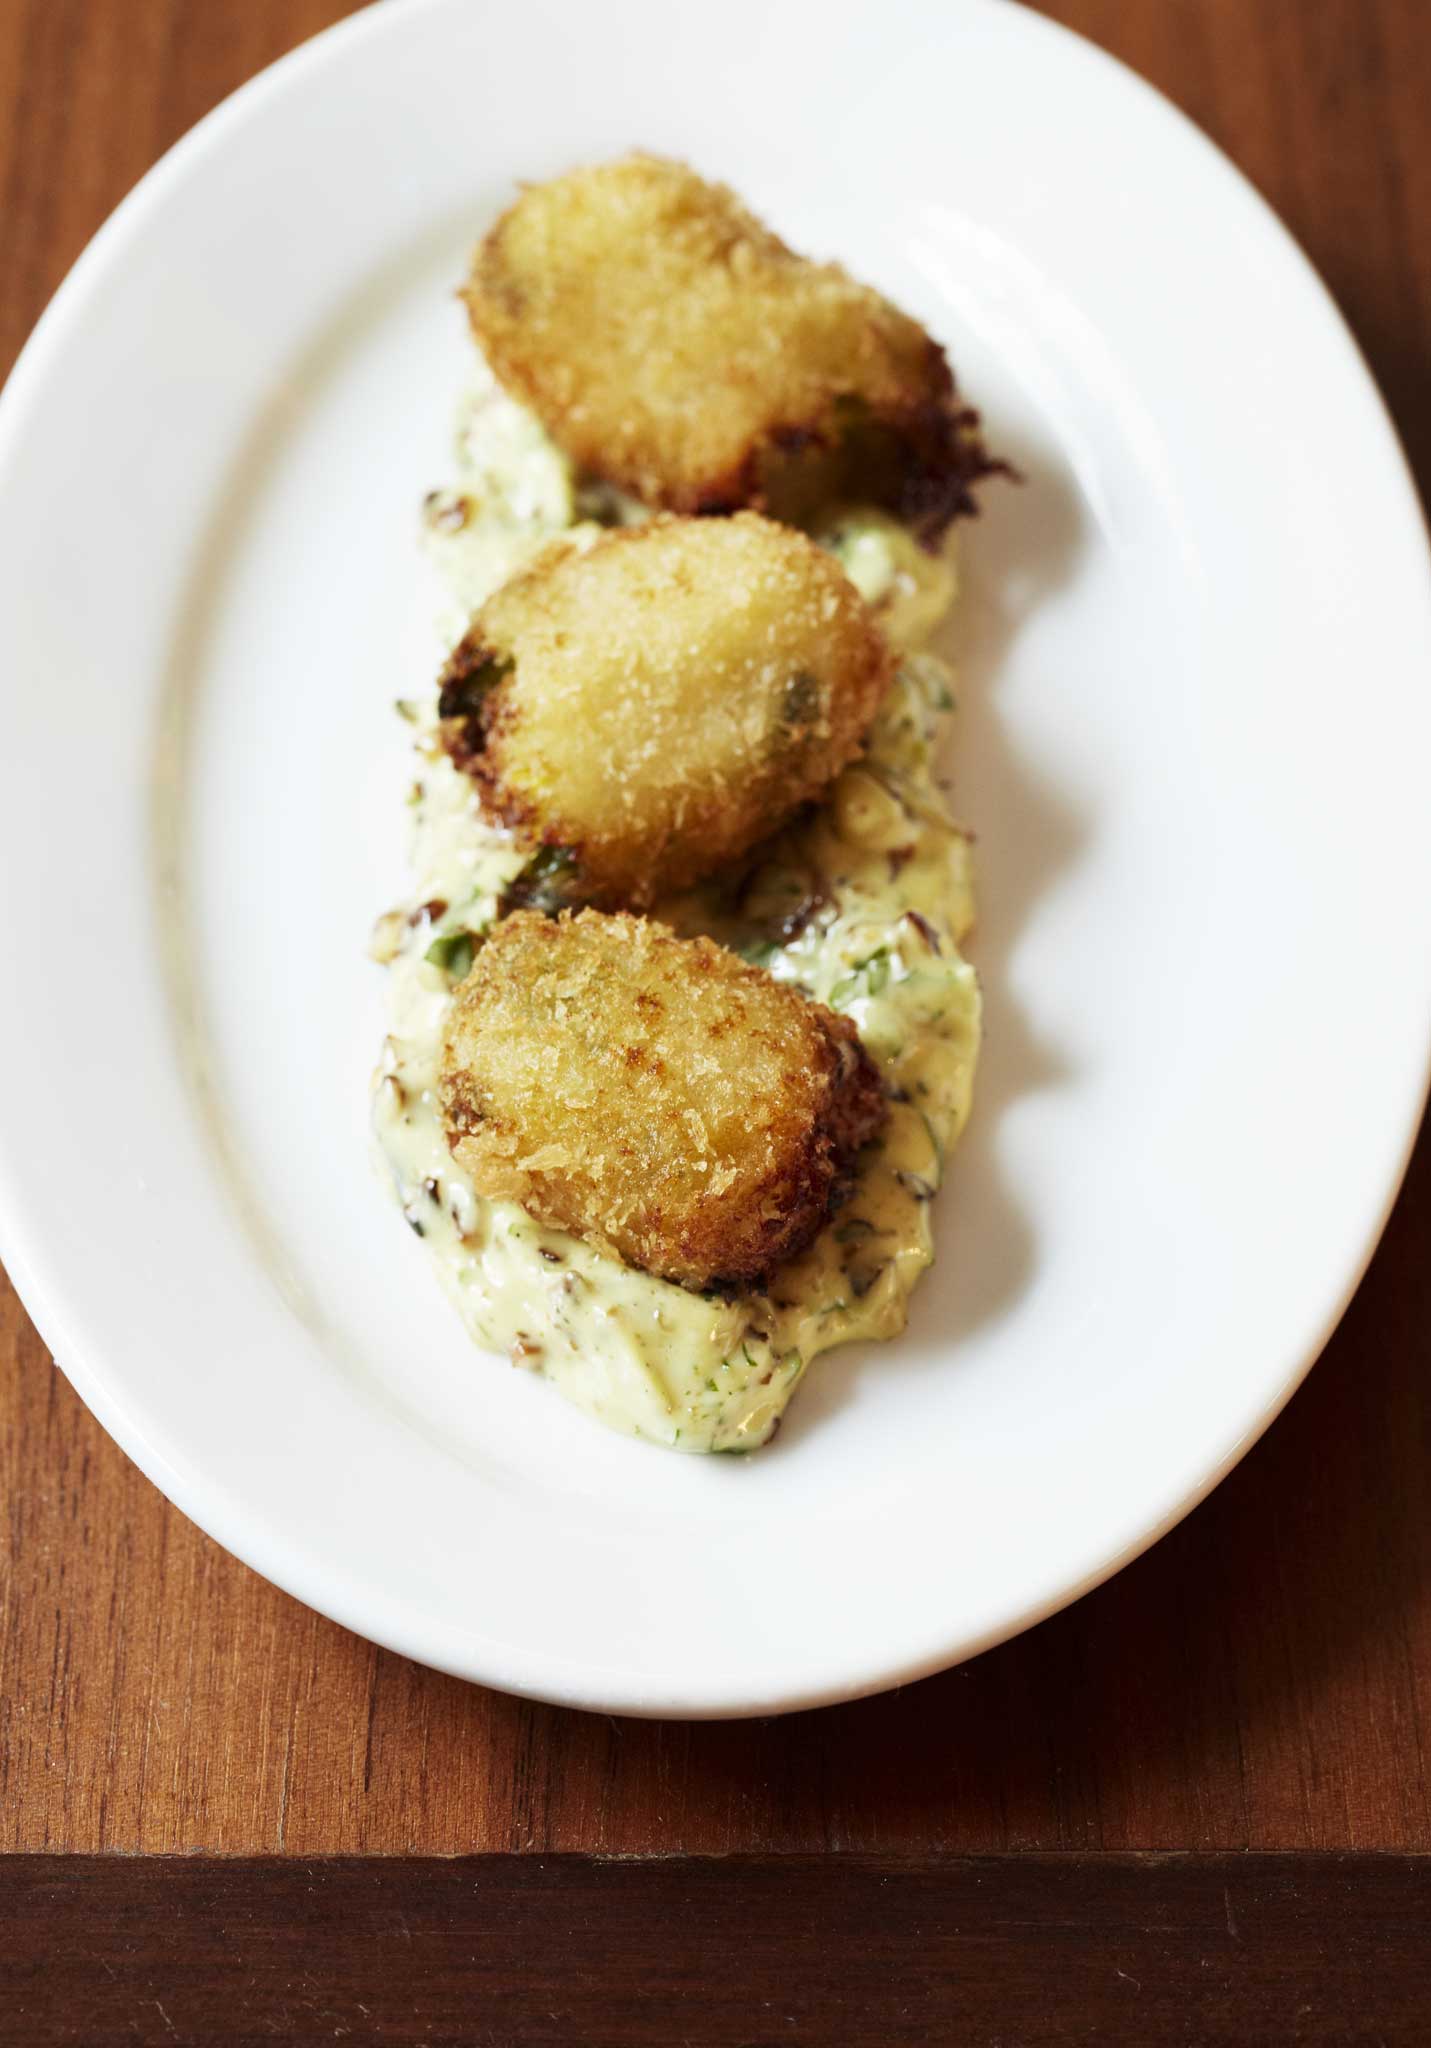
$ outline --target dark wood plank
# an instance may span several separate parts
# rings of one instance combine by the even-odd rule
[[[1103,2041],[1147,2044],[1425,2043],[1431,2003],[1431,1863],[1422,1858],[1032,1857],[946,1861],[795,1858],[603,1862],[584,1858],[350,1861],[26,1858],[0,1864],[0,2038],[27,2046],[355,2041],[673,2048],[671,2044],[823,2044],[875,2048],[957,2041],[965,2048]]]
[[[0,1292],[0,1489],[7,1515],[0,1566],[0,1848],[326,1852],[598,1849],[616,1851],[1331,1848],[1431,1849],[1425,1746],[1431,1723],[1431,1264],[1431,1153],[1424,1145],[1383,1249],[1342,1331],[1290,1412],[1212,1501],[1154,1552],[1080,1607],[978,1663],[895,1697],[790,1721],[719,1728],[613,1722],[528,1705],[458,1684],[376,1651],[278,1595],[207,1542],[129,1467],[54,1372],[12,1295]],[[1388,393],[1424,481],[1431,476],[1431,18],[1423,0],[1048,0],[1047,10],[1123,55],[1201,120],[1281,209],[1334,286]],[[87,237],[154,155],[249,73],[345,9],[337,0],[0,0],[0,369]]]

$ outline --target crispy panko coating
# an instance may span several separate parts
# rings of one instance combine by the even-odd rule
[[[585,552],[559,542],[486,601],[442,674],[439,701],[444,741],[454,760],[475,779],[485,811],[568,865],[568,898],[614,907],[646,907],[660,890],[683,887],[737,857],[822,791],[858,752],[890,679],[893,659],[868,608],[833,558],[800,534],[751,513],[728,519],[670,519],[603,535]]]
[[[694,1289],[756,1280],[802,1248],[822,1227],[855,1151],[876,1133],[886,1113],[878,1076],[850,1023],[706,939],[684,940],[645,918],[588,911],[554,920],[520,910],[496,925],[453,1001],[445,1031],[439,1090],[448,1143],[480,1195],[518,1200],[536,1219],[608,1245],[629,1263]]]
[[[636,154],[527,188],[479,246],[464,294],[474,334],[502,384],[533,411],[582,472],[670,511],[704,513],[751,507],[799,519],[817,502],[843,497],[884,504],[933,542],[957,515],[976,510],[971,485],[996,468],[982,445],[976,415],[961,404],[944,352],[915,321],[833,264],[818,264],[791,251],[725,187],[707,182],[679,162]]]

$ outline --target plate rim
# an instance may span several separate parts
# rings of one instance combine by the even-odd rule
[[[53,1340],[65,1328],[64,1287],[42,1279],[28,1243],[22,1196],[0,1117],[0,1251],[17,1294],[51,1355],[109,1436],[182,1513],[274,1584],[347,1628],[452,1675],[555,1704],[641,1716],[720,1719],[789,1712],[865,1697],[930,1675],[1007,1641],[1091,1592],[1158,1541],[1208,1496],[1276,1419],[1316,1363],[1365,1277],[1402,1188],[1431,1091],[1431,1018],[1423,1017],[1420,1086],[1407,1108],[1400,1153],[1377,1213],[1366,1220],[1357,1255],[1323,1328],[1244,1433],[1156,1523],[1132,1536],[1079,1579],[976,1637],[962,1637],[907,1663],[801,1693],[782,1683],[773,1696],[746,1680],[742,1701],[707,1705],[668,1697],[611,1702],[590,1684],[555,1682],[567,1660],[553,1657],[553,1674],[521,1673],[483,1669],[434,1653],[432,1645],[378,1631],[344,1599],[318,1598],[302,1582],[302,1559],[289,1571],[268,1556],[256,1532],[229,1528],[232,1516],[220,1501],[205,1505],[202,1488],[168,1465],[108,1386],[102,1359],[67,1355]],[[236,88],[172,145],[121,200],[83,249],[41,314],[0,391],[0,478],[5,472],[11,438],[98,279],[200,153],[219,148],[252,109],[357,42],[397,31],[408,18],[453,10],[459,0],[407,0],[401,9],[370,6],[316,33]],[[1245,173],[1166,95],[1101,46],[1015,0],[959,0],[963,12],[1020,16],[1024,32],[1076,45],[1080,55],[1111,69],[1196,145],[1207,167],[1237,188],[1239,201],[1292,259],[1323,323],[1338,335],[1345,367],[1382,423],[1387,487],[1400,493],[1399,522],[1407,514],[1421,538],[1426,593],[1431,594],[1431,566],[1425,511],[1394,421],[1349,323],[1305,251]],[[597,1677],[588,1661],[573,1668]]]

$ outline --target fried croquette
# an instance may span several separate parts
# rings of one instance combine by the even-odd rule
[[[893,510],[932,545],[956,516],[976,511],[972,485],[1003,465],[987,456],[974,413],[961,403],[945,354],[916,321],[833,264],[818,264],[791,251],[724,186],[708,183],[682,164],[640,153],[527,188],[478,247],[464,295],[475,336],[500,382],[533,411],[581,472],[659,507],[693,515],[751,507],[796,520],[833,498],[860,499]]]
[[[637,909],[738,857],[822,791],[859,750],[892,674],[893,658],[865,603],[834,559],[802,535],[752,513],[728,519],[668,519],[603,535],[585,552],[559,542],[487,600],[446,666],[438,693],[443,739],[454,761],[474,778],[486,813],[565,868],[566,900]]]
[[[806,1245],[828,1216],[855,1153],[879,1128],[886,1112],[878,1076],[851,1023],[704,938],[686,941],[642,917],[586,911],[554,920],[520,910],[495,926],[454,998],[444,1035],[438,1090],[448,1143],[479,1195],[517,1200],[538,1220],[607,1245],[629,1263],[692,1289],[756,1281]]]

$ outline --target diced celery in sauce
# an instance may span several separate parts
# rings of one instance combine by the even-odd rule
[[[466,943],[495,917],[498,896],[523,863],[509,836],[482,820],[469,784],[440,750],[434,701],[404,704],[416,747],[412,904],[379,920],[373,950],[389,967],[390,1025],[374,1088],[374,1130],[398,1201],[476,1342],[551,1380],[562,1394],[609,1427],[687,1452],[744,1451],[766,1442],[811,1360],[838,1343],[899,1333],[917,1277],[933,1258],[929,1207],[968,1112],[980,1030],[979,984],[958,950],[975,917],[968,841],[949,818],[932,777],[932,744],[952,698],[948,667],[918,648],[955,600],[953,559],[927,557],[886,514],[854,507],[832,516],[818,533],[877,610],[904,660],[861,761],[845,771],[814,818],[779,837],[739,916],[701,889],[657,905],[654,913],[685,933],[705,930],[853,1019],[892,1090],[885,1133],[861,1155],[849,1195],[808,1250],[770,1276],[768,1290],[729,1298],[690,1293],[533,1219],[517,1205],[478,1197],[446,1147],[435,1098],[442,1024]],[[556,533],[596,534],[583,512],[626,522],[634,509],[580,491],[567,463],[530,415],[500,392],[484,368],[460,407],[456,482],[424,504],[425,546],[450,595],[442,636],[450,646],[482,599]],[[772,941],[768,905],[800,898],[808,906]]]

